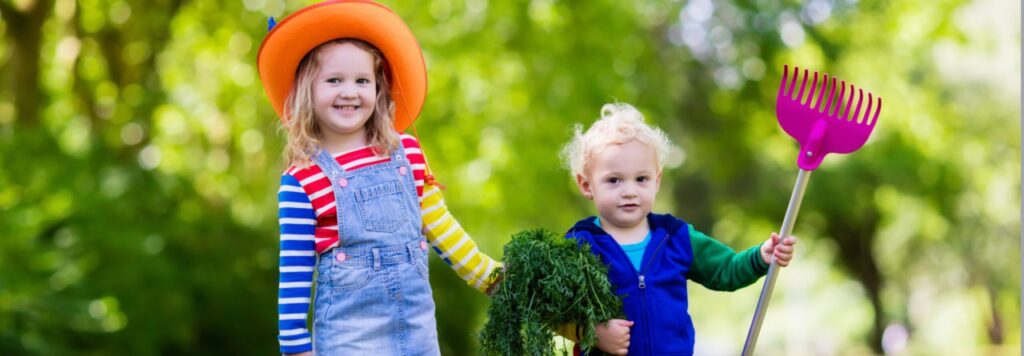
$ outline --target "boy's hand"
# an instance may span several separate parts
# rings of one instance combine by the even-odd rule
[[[791,236],[782,239],[781,244],[780,243],[778,234],[773,232],[769,240],[762,244],[760,250],[762,259],[766,263],[770,265],[773,252],[777,263],[779,266],[784,267],[788,265],[793,256],[794,246],[797,241],[795,237]]]
[[[615,355],[626,355],[630,344],[630,329],[634,324],[634,322],[620,319],[612,319],[595,326],[595,332],[597,339],[596,347],[604,352]]]

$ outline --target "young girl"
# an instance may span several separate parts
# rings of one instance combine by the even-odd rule
[[[476,245],[447,211],[436,183],[432,182],[423,153],[415,137],[400,134],[417,116],[426,94],[426,72],[419,46],[401,19],[392,10],[371,1],[328,1],[301,9],[272,28],[260,49],[258,64],[263,84],[286,129],[288,138],[284,156],[290,167],[284,172],[278,196],[280,217],[279,341],[281,353],[409,355],[439,354],[434,309],[427,269],[428,244],[472,286],[486,292],[494,282],[488,278],[499,264],[477,250]],[[312,337],[306,325],[315,268],[317,273]]]
[[[714,290],[731,291],[751,284],[766,273],[773,254],[779,266],[787,266],[792,257],[795,238],[788,237],[780,241],[774,232],[766,242],[738,253],[670,214],[650,213],[659,188],[666,155],[671,144],[663,131],[644,124],[642,115],[633,107],[625,104],[607,104],[601,110],[602,117],[585,132],[578,126],[571,142],[564,148],[562,156],[572,173],[583,196],[593,201],[599,216],[581,219],[567,233],[567,237],[590,244],[591,250],[609,265],[609,277],[618,294],[625,295],[624,308],[628,320],[611,320],[596,327],[599,349],[612,354],[651,355],[687,355],[693,353],[694,329],[688,312],[687,279]],[[572,331],[563,333],[573,339]]]

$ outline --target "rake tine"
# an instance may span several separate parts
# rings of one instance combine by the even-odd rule
[[[827,97],[827,99],[824,108],[824,113],[828,114],[828,110],[835,92],[835,84],[836,80],[834,76],[832,79],[831,86],[828,86],[828,76],[826,73],[825,77],[825,81],[823,83],[823,87],[822,94],[819,98],[817,105],[815,106],[815,110],[820,113],[822,112],[821,102],[823,98]],[[827,96],[824,92],[828,91]]]
[[[813,100],[814,104],[811,109],[820,112],[820,106],[823,98],[827,89],[828,75],[824,73],[824,76],[820,90],[817,92],[817,96],[813,91],[810,99],[809,97],[808,104],[810,104]],[[815,84],[815,90],[819,89]],[[817,82],[817,78],[815,78],[815,83]],[[815,102],[815,97],[817,97]]]
[[[871,120],[870,126],[874,126],[878,119],[882,106],[882,99],[880,96],[878,99],[878,104],[875,111],[874,116]]]
[[[867,125],[871,115],[874,100],[873,96],[871,92],[868,92],[868,105],[865,111],[863,119],[859,122],[862,124]]]
[[[794,67],[792,74],[791,81],[790,81],[788,90],[786,92],[786,97],[792,100],[795,92],[797,79],[799,78],[799,67]]]
[[[864,97],[863,90],[862,88],[858,90],[858,100],[857,105],[852,116],[849,120],[856,123],[859,118]]]
[[[846,85],[845,80],[841,80],[840,88],[840,92],[836,98],[835,107],[832,113],[829,114],[835,117],[839,117],[842,111],[843,107],[843,99],[845,95],[845,89]]]
[[[801,104],[803,104],[803,99],[808,77],[809,77],[807,68],[806,70],[805,68],[802,82],[800,86],[800,90],[796,98],[796,101]]]
[[[786,87],[788,79],[788,65],[784,65],[784,70],[779,90],[779,93],[784,94],[791,96],[789,93],[790,91],[786,90]]]
[[[847,102],[842,115],[841,115],[840,119],[847,121],[849,120],[849,116],[853,102],[853,99],[855,95],[856,86],[851,83],[850,86],[851,90],[847,99]]]
[[[824,109],[818,113],[823,113],[827,116],[831,109],[831,103],[836,96],[836,77],[833,77],[833,83],[831,83],[831,89],[828,90],[828,100],[825,100],[825,104]]]
[[[817,88],[818,76],[818,72],[815,70],[812,83],[810,87],[809,86],[810,90],[806,99],[806,103],[805,104],[802,96],[801,98],[801,104],[806,106],[810,106],[814,99]]]

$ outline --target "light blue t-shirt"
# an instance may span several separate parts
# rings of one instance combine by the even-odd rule
[[[649,231],[642,242],[631,244],[620,244],[620,247],[623,249],[631,263],[634,266],[635,270],[639,272],[641,267],[642,258],[651,238],[651,234]],[[594,222],[599,228],[601,226],[599,218],[595,218]]]

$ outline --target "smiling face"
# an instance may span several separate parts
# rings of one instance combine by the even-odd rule
[[[319,54],[319,67],[312,86],[313,103],[316,119],[319,124],[322,143],[330,150],[336,152],[361,147],[367,144],[367,121],[373,116],[377,93],[377,87],[373,55],[352,43],[327,44]]]
[[[660,173],[656,155],[653,148],[636,140],[631,140],[622,144],[611,144],[592,155],[590,164],[585,175],[576,175],[578,186],[585,197],[593,200],[599,214],[602,225],[607,230],[631,230],[646,222],[646,216],[650,212],[660,185]]]

